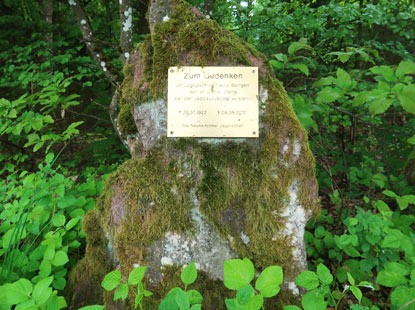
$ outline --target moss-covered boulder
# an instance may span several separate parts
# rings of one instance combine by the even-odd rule
[[[183,264],[195,261],[199,271],[198,279],[192,287],[200,290],[204,298],[203,309],[225,309],[224,299],[232,294],[221,283],[224,259],[249,257],[259,271],[270,265],[282,265],[286,284],[278,296],[267,301],[265,309],[281,309],[284,304],[298,302],[299,290],[293,282],[299,272],[306,268],[306,256],[303,238],[306,221],[319,210],[318,191],[314,171],[314,161],[309,148],[306,134],[295,115],[283,87],[273,76],[272,70],[264,57],[240,39],[180,0],[154,0],[149,11],[151,34],[136,50],[125,69],[121,107],[118,120],[125,139],[130,148],[132,157],[107,179],[104,191],[95,210],[88,214],[84,224],[88,240],[87,255],[72,273],[71,284],[73,290],[72,305],[77,306],[103,298],[108,309],[127,309],[133,305],[112,303],[110,295],[88,296],[82,290],[89,285],[98,287],[103,273],[118,268],[125,278],[134,266],[147,264],[146,285],[155,295],[145,300],[145,309],[155,309],[169,289],[180,284],[180,271]],[[167,75],[169,66],[255,66],[259,68],[259,91],[260,131],[259,138],[251,139],[166,138],[167,101]]]

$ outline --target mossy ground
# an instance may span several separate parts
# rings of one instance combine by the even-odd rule
[[[133,264],[148,265],[148,246],[169,232],[179,233],[192,231],[193,225],[190,212],[195,205],[189,192],[196,193],[201,213],[215,226],[222,237],[230,242],[231,249],[240,256],[250,258],[259,271],[268,266],[277,264],[283,266],[285,278],[293,279],[298,272],[293,261],[290,237],[279,235],[285,224],[278,212],[287,206],[289,187],[297,180],[299,204],[306,210],[316,214],[319,207],[316,197],[310,194],[310,182],[315,182],[313,158],[309,149],[306,135],[295,115],[283,87],[273,77],[265,58],[240,39],[219,26],[215,22],[194,14],[184,2],[170,0],[174,10],[168,21],[155,25],[153,34],[137,47],[140,57],[140,69],[134,63],[125,69],[126,76],[123,86],[123,98],[119,119],[125,134],[134,131],[131,113],[135,105],[166,97],[168,67],[188,65],[202,66],[209,65],[257,65],[252,59],[263,64],[264,68],[260,76],[260,85],[269,92],[261,118],[260,138],[236,142],[208,143],[203,140],[161,138],[157,147],[135,159],[129,160],[107,179],[103,194],[94,212],[104,232],[87,228],[94,225],[91,221],[84,224],[91,240],[103,235],[109,236],[116,252],[119,268],[125,276],[133,268]],[[196,284],[205,298],[204,309],[222,309],[227,292],[219,283],[202,274]],[[177,267],[164,270],[163,282],[151,288],[157,296],[148,299],[147,309],[156,309],[160,299],[171,287],[180,286]],[[287,290],[267,303],[269,309],[279,309],[282,305],[295,302],[295,298]],[[114,218],[114,198],[119,194],[126,205],[120,206],[123,215],[120,224]],[[294,155],[294,140],[301,144],[301,155],[298,159]],[[249,244],[241,237],[242,233],[249,237]],[[91,251],[85,259],[95,260]],[[285,144],[289,146],[287,152],[280,152]],[[136,76],[140,77],[138,84],[134,85]]]

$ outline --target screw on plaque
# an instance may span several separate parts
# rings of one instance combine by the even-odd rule
[[[255,69],[254,70],[253,68],[252,73],[255,73]]]
[[[174,71],[174,69],[171,69],[170,72],[173,73]]]
[[[255,133],[257,132],[253,131],[253,135],[257,134]]]
[[[171,131],[170,134],[173,134],[175,132]]]

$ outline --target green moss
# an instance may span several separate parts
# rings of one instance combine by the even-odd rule
[[[131,112],[131,109],[129,105],[125,103],[121,103],[120,107],[120,111],[118,115],[118,120],[120,131],[123,136],[133,135],[136,134],[137,130],[133,116]]]

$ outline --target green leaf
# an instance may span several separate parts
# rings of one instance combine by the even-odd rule
[[[3,286],[4,294],[5,295],[7,304],[12,305],[14,305],[22,302],[29,299],[30,298],[30,294],[32,291],[32,285],[30,281],[24,278],[22,278],[17,281],[11,284],[6,284]]]
[[[325,265],[321,264],[320,263],[317,267],[317,275],[321,282],[326,285],[330,285],[331,284],[333,280],[333,276],[332,276],[330,271]]]
[[[396,76],[399,78],[407,74],[414,74],[415,72],[415,63],[411,61],[407,60],[409,61],[401,61],[397,69],[396,70]]]
[[[252,263],[248,258],[244,258],[243,260],[237,259],[228,260],[224,262],[224,285],[228,288],[232,290],[237,290],[242,288],[250,284],[250,283],[254,277],[255,272],[254,267]]]
[[[124,284],[119,285],[116,290],[114,296],[114,300],[116,300],[120,299],[125,300],[128,295],[128,293],[129,287],[128,289],[128,284],[124,283]]]
[[[404,287],[400,286],[402,287],[398,287],[392,291],[391,296],[390,295],[392,308],[393,309],[415,310],[415,303],[413,303],[408,306],[404,308],[401,308],[409,302],[412,301],[415,295],[415,287],[410,288]]]
[[[363,104],[370,100],[371,95],[367,92],[359,92],[355,98],[354,98],[353,102],[353,106],[358,106]]]
[[[378,66],[370,68],[370,71],[375,74],[380,75],[384,77],[386,81],[391,82],[395,82],[396,80],[396,78],[393,70],[391,67],[383,65],[384,66]]]
[[[196,267],[194,262],[192,262],[186,266],[182,271],[181,274],[181,278],[182,282],[188,285],[191,284],[196,280],[197,276],[197,272]]]
[[[57,252],[56,253],[54,259],[52,260],[52,264],[55,266],[61,266],[65,264],[69,261],[69,259],[67,255],[68,254],[63,251],[62,250]]]
[[[114,270],[106,275],[103,280],[101,284],[101,285],[105,290],[110,291],[114,289],[120,282],[121,280],[121,274],[118,270]]]
[[[405,86],[402,90],[398,95],[398,97],[400,101],[402,106],[407,112],[415,114],[415,84]]]
[[[69,230],[71,229],[79,222],[79,218],[71,218],[73,219],[69,220],[65,227],[67,229],[65,230]]]
[[[361,290],[357,287],[355,286],[351,286],[350,289],[351,291],[358,301],[360,304],[363,295],[362,294]]]
[[[393,99],[389,98],[387,98],[387,94],[385,94],[380,96],[371,102],[369,106],[369,111],[371,114],[372,115],[380,114],[386,112],[391,105],[393,101]]]
[[[337,73],[337,78],[335,82],[336,86],[337,86],[344,89],[349,89],[352,83],[350,75],[344,70],[340,68],[338,68]]]
[[[255,292],[252,286],[250,285],[247,286],[238,290],[236,296],[236,300],[238,304],[242,305],[246,305],[250,302],[251,298],[255,295]]]
[[[352,275],[348,272],[347,271],[347,276],[349,283],[353,286],[355,285],[355,281]]]
[[[297,277],[297,278],[295,282],[296,285],[306,288],[307,290],[311,290],[318,287],[319,285],[319,280],[318,276],[314,272],[307,270],[303,272]]]
[[[140,266],[142,267],[137,267],[132,270],[129,275],[128,280],[128,284],[132,285],[136,285],[141,282],[144,277],[147,266]]]
[[[302,309],[297,306],[293,305],[286,305],[288,306],[283,306],[283,310],[300,310]]]
[[[401,210],[403,210],[407,208],[409,204],[407,200],[402,197],[397,196],[396,199],[397,202],[400,209]]]
[[[328,103],[333,102],[343,97],[344,93],[341,89],[338,88],[326,87],[320,91],[317,96],[316,101],[318,103]]]
[[[53,277],[49,277],[39,281],[35,286],[33,290],[33,297],[38,305],[41,305],[45,303],[51,295],[52,293],[52,289],[50,286],[53,280]]]
[[[79,309],[80,310],[104,310],[105,306],[101,305],[89,305],[91,306],[86,306]]]
[[[292,64],[291,66],[292,68],[297,69],[299,70],[307,76],[309,75],[309,71],[308,67],[304,64],[300,63],[295,63],[297,64]]]
[[[311,48],[307,43],[307,39],[305,38],[300,38],[298,42],[295,42],[291,44],[290,45],[288,48],[288,53],[291,55],[298,51],[298,50],[305,49],[311,49]]]
[[[181,310],[186,310],[190,308],[190,304],[188,295],[182,290],[180,290],[182,289],[178,290],[175,296],[175,300],[180,309]]]
[[[201,304],[203,300],[203,298],[201,294],[196,290],[188,290],[190,291],[186,291],[187,296],[188,294],[190,304]]]
[[[407,283],[407,279],[401,274],[397,273],[392,270],[383,270],[378,273],[378,274],[376,282],[381,285],[388,287],[393,287],[398,286],[398,285]]]
[[[267,298],[277,295],[280,290],[280,285],[283,281],[283,272],[282,267],[278,266],[270,266],[263,270],[263,271],[260,275],[256,281],[255,288],[260,291],[263,296]]]
[[[54,226],[59,227],[64,225],[66,220],[65,216],[62,214],[55,214],[53,218],[53,221],[52,222]]]
[[[389,190],[384,190],[382,193],[387,196],[393,198],[397,197],[397,195],[393,192]]]
[[[320,295],[317,290],[314,290],[309,292],[302,297],[302,305],[304,309],[305,310],[326,310],[327,303],[324,300],[323,296]]]
[[[264,302],[263,298],[265,298],[261,295],[256,295],[252,297],[250,302],[248,304],[248,310],[258,310],[262,307]]]

